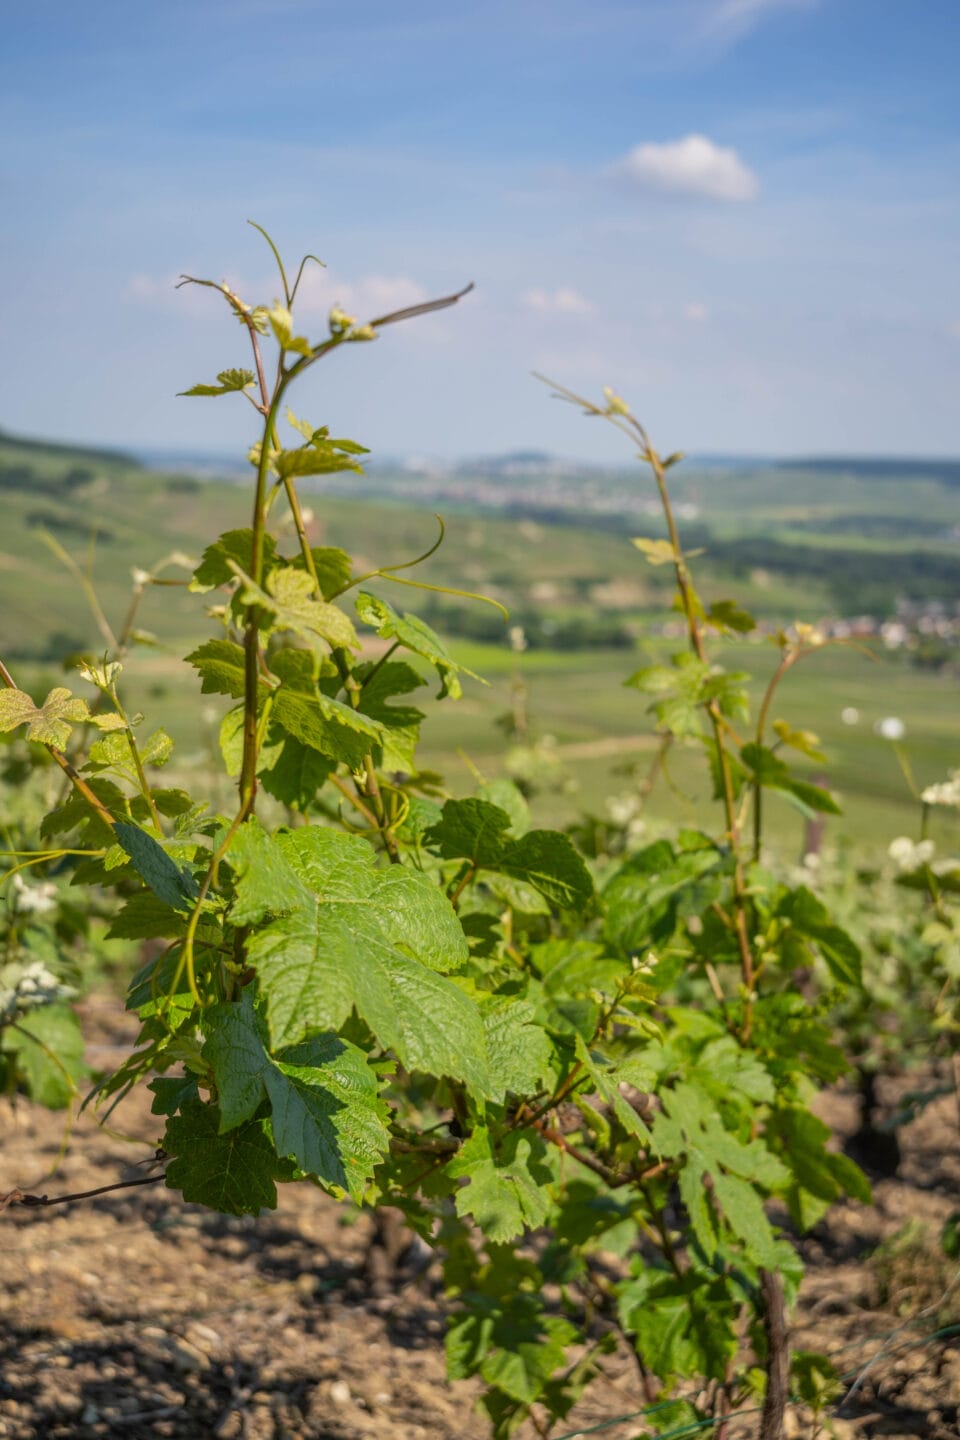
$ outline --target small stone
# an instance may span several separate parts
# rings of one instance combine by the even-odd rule
[[[215,1329],[199,1322],[192,1322],[188,1328],[188,1337],[191,1342],[204,1351],[216,1350],[221,1345],[221,1336]]]
[[[335,1405],[342,1406],[348,1405],[352,1399],[351,1391],[348,1385],[345,1381],[339,1380],[332,1383],[330,1387],[329,1394],[331,1400]]]
[[[81,1423],[85,1425],[91,1426],[97,1423],[100,1418],[100,1412],[94,1405],[88,1403],[83,1410],[81,1417]]]
[[[181,1373],[203,1373],[209,1369],[211,1363],[209,1357],[196,1347],[180,1337],[168,1336],[163,1347],[169,1356],[175,1369]]]

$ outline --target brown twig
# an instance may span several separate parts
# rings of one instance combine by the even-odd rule
[[[764,1304],[764,1324],[767,1341],[767,1384],[760,1431],[760,1440],[782,1440],[784,1415],[789,1396],[790,1366],[790,1349],[786,1321],[783,1280],[778,1273],[761,1269],[760,1278]]]
[[[14,1205],[19,1205],[30,1208],[43,1208],[88,1199],[102,1194],[127,1188],[157,1183],[165,1179],[164,1172],[155,1175],[139,1177],[83,1191],[52,1197],[24,1192],[16,1187],[0,1197],[0,1212]]]

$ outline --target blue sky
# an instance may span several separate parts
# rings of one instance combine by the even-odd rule
[[[609,383],[627,396],[663,450],[787,453],[960,453],[960,100],[960,5],[951,0],[527,0],[442,4],[434,0],[169,0],[148,7],[123,0],[34,0],[6,11],[0,69],[0,169],[5,328],[0,427],[24,433],[128,445],[241,451],[256,417],[239,399],[177,400],[175,392],[246,360],[241,332],[212,293],[172,289],[179,271],[229,280],[253,303],[276,297],[270,256],[245,219],[264,223],[293,262],[307,249],[327,260],[305,291],[301,328],[319,339],[333,301],[363,316],[476,281],[477,292],[454,311],[397,328],[317,366],[299,394],[300,411],[387,454],[465,455],[531,447],[611,461],[619,455],[615,438],[554,403],[529,375],[535,369],[593,394]]]

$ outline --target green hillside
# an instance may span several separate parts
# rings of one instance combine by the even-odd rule
[[[493,608],[434,594],[395,590],[393,599],[416,610],[452,638],[468,664],[490,680],[489,688],[471,684],[462,703],[436,706],[428,761],[465,784],[469,762],[492,774],[503,767],[506,744],[496,719],[507,711],[518,675],[527,686],[531,739],[551,738],[561,765],[536,802],[546,817],[570,817],[636,785],[629,771],[649,765],[655,744],[641,698],[621,683],[632,670],[670,649],[670,575],[645,565],[628,540],[633,533],[656,533],[653,523],[589,515],[588,523],[496,516],[455,500],[448,508],[446,544],[416,573],[429,583],[479,591],[500,599],[526,631],[529,647],[520,661],[509,649],[506,625]],[[181,739],[181,763],[202,757],[204,746],[215,742],[216,708],[199,702],[191,670],[179,658],[210,626],[203,610],[212,598],[192,594],[184,583],[205,539],[247,521],[244,486],[149,471],[124,456],[0,438],[0,653],[22,684],[38,688],[53,681],[66,654],[107,645],[79,579],[55,552],[66,552],[92,589],[108,623],[117,628],[128,610],[134,568],[150,570],[166,559],[162,577],[181,584],[146,591],[135,622],[146,634],[127,662],[130,703],[147,708]],[[898,485],[812,472],[807,506],[799,502],[798,476],[718,473],[708,499],[704,476],[683,481],[701,508],[685,527],[688,544],[705,543],[696,569],[706,599],[732,596],[769,626],[797,619],[814,622],[837,615],[837,575],[849,582],[862,560],[864,594],[896,573],[938,577],[944,596],[960,596],[940,482],[923,475]],[[873,732],[876,721],[895,713],[907,726],[906,746],[919,784],[935,780],[960,761],[956,638],[930,668],[919,668],[907,652],[876,659],[848,646],[827,648],[783,693],[784,711],[822,736],[830,759],[829,778],[845,800],[846,816],[834,828],[857,839],[914,827],[916,812],[892,746]],[[427,508],[398,498],[372,496],[369,475],[361,498],[329,493],[312,496],[311,538],[351,550],[362,570],[413,558],[434,543],[438,526]],[[652,803],[652,815],[681,819],[707,783],[693,751],[676,753]],[[777,661],[773,645],[739,645],[731,663],[766,677]],[[801,821],[786,807],[774,823],[800,849]],[[842,709],[859,711],[855,726],[841,721]],[[868,512],[867,483],[878,493]]]

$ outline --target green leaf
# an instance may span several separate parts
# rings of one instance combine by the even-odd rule
[[[682,1082],[672,1089],[659,1092],[663,1111],[655,1116],[652,1130],[654,1143],[666,1159],[685,1158],[680,1184],[693,1229],[708,1258],[713,1257],[717,1239],[712,1217],[703,1194],[702,1176],[709,1173],[715,1193],[731,1229],[743,1243],[749,1259],[762,1266],[773,1265],[775,1238],[763,1209],[760,1195],[751,1187],[729,1183],[733,1177],[767,1189],[781,1187],[788,1179],[788,1170],[761,1139],[745,1143],[725,1128],[713,1097],[694,1085]]]
[[[245,670],[243,649],[233,641],[211,638],[184,658],[196,668],[201,677],[201,694],[223,694],[236,699],[243,698],[245,691]]]
[[[275,1209],[277,1202],[276,1181],[292,1178],[289,1164],[278,1157],[264,1121],[252,1120],[222,1135],[220,1128],[220,1114],[216,1105],[188,1099],[179,1113],[168,1120],[162,1143],[164,1150],[175,1158],[167,1165],[165,1181],[167,1187],[181,1192],[185,1201],[200,1204],[221,1212],[234,1215],[257,1214],[263,1209]]]
[[[377,1079],[361,1050],[331,1034],[321,1035],[275,1057],[266,1052],[266,1028],[258,1018],[248,994],[239,1003],[219,1005],[206,1012],[203,1056],[212,1065],[221,1112],[220,1126],[223,1133],[253,1118],[265,1099],[269,1101],[276,1152],[294,1160],[300,1170],[315,1176],[325,1185],[360,1201],[367,1182],[389,1146],[389,1135],[383,1123],[388,1111],[379,1098]]]
[[[273,461],[274,468],[281,478],[327,474],[349,471],[362,474],[364,468],[329,442],[320,442],[291,449],[278,451]]]
[[[593,899],[593,884],[586,867],[567,836],[561,832],[542,830],[529,831],[514,841],[506,838],[512,821],[509,814],[487,800],[471,797],[463,800],[450,799],[445,803],[440,822],[425,833],[424,843],[445,858],[465,858],[478,869],[493,870],[533,887],[551,903],[561,908],[583,910]]]
[[[568,836],[559,831],[533,830],[505,846],[495,868],[502,873],[531,885],[551,903],[559,908],[580,911],[587,909],[594,899],[593,883],[584,863]]]
[[[324,640],[333,648],[357,649],[359,644],[353,625],[345,613],[336,606],[315,598],[312,578],[303,571],[286,564],[276,565],[267,577],[265,590],[258,585],[233,561],[230,566],[242,583],[240,597],[244,604],[255,605],[272,617],[269,633],[291,631],[311,642],[318,638]]]
[[[239,831],[229,856],[239,878],[232,917],[236,923],[262,922],[248,941],[248,960],[257,970],[274,1049],[295,1043],[315,1032],[340,1029],[354,1008],[384,1046],[393,1049],[408,1070],[460,1079],[486,1094],[490,1083],[483,1027],[477,1006],[463,990],[436,970],[454,968],[465,959],[466,943],[448,903],[428,877],[417,872],[376,870],[374,851],[361,839],[315,826],[280,833],[273,841],[252,824]]]
[[[179,867],[156,840],[138,826],[117,821],[114,830],[116,840],[130,858],[137,872],[158,898],[176,910],[188,910],[200,892],[191,871]]]
[[[501,1104],[509,1093],[522,1098],[535,1094],[551,1067],[553,1048],[551,1038],[537,1021],[535,1007],[528,1001],[500,995],[483,1004],[482,1014],[492,1081],[492,1098]]]
[[[354,769],[362,765],[366,754],[380,741],[383,732],[376,723],[351,708],[317,691],[308,693],[292,685],[284,684],[272,695],[272,717],[276,725],[302,743],[335,761],[342,761]]]
[[[19,1078],[32,1100],[50,1109],[64,1109],[77,1096],[78,1084],[88,1073],[83,1061],[84,1042],[78,1019],[67,1005],[53,1004],[31,1010],[16,1021],[16,1026],[8,1025],[0,1030],[3,1052],[14,1057]]]
[[[514,1130],[497,1137],[496,1146],[488,1129],[479,1126],[445,1169],[452,1179],[466,1179],[469,1183],[456,1191],[455,1202],[458,1215],[471,1215],[488,1240],[501,1244],[514,1239],[527,1228],[534,1229],[545,1223],[549,1208],[548,1187],[555,1178],[547,1162],[547,1145],[535,1130]]]
[[[455,699],[461,697],[462,689],[459,679],[461,672],[479,681],[480,677],[455,661],[434,631],[424,622],[414,615],[400,616],[387,601],[366,592],[360,592],[356,600],[356,608],[359,618],[376,630],[382,638],[395,640],[401,645],[426,659],[436,668],[441,680],[440,699],[448,695]]]
[[[143,939],[150,938],[176,938],[184,934],[187,922],[185,915],[149,891],[141,891],[129,898],[113,918],[107,933],[107,938]]]
[[[234,368],[219,372],[217,376],[218,385],[198,384],[183,392],[177,392],[181,396],[217,396],[244,390],[255,383],[255,377],[252,371]]]
[[[381,765],[387,771],[416,773],[416,750],[423,713],[414,706],[389,704],[389,700],[423,686],[423,679],[413,667],[403,662],[387,662],[374,671],[373,665],[359,667],[355,673],[360,684],[359,709],[382,726]]]
[[[292,809],[305,812],[314,800],[318,791],[336,767],[335,761],[289,735],[283,736],[278,746],[271,745],[276,735],[268,735],[268,741],[261,753],[258,774],[263,790]]]
[[[526,799],[516,783],[504,776],[479,786],[475,798],[491,803],[505,812],[510,818],[510,829],[513,835],[518,837],[524,835],[530,829],[530,810]]]
[[[440,822],[425,833],[424,843],[445,858],[461,858],[470,860],[475,866],[496,868],[504,849],[504,837],[510,826],[510,817],[506,812],[488,801],[471,797],[462,800],[452,799],[445,803]]]
[[[238,529],[223,533],[216,542],[205,549],[199,565],[194,572],[190,590],[202,592],[233,582],[237,577],[232,567],[233,563],[248,574],[253,568],[253,535],[251,529]],[[275,543],[272,536],[265,534],[263,540],[263,569],[268,574],[276,559]]]
[[[706,616],[707,623],[722,631],[744,634],[752,632],[756,627],[756,620],[751,614],[739,606],[736,601],[728,599],[711,604]]]
[[[862,981],[862,958],[859,946],[843,928],[834,923],[826,907],[806,886],[800,886],[787,894],[778,905],[777,913],[802,936],[814,942],[834,978],[846,985],[860,985]]]
[[[317,547],[310,549],[313,563],[324,599],[329,600],[336,596],[348,586],[352,577],[352,559],[348,553],[338,547]],[[289,563],[298,569],[306,569],[303,555],[298,554]]]
[[[68,743],[73,725],[86,720],[89,714],[86,701],[74,695],[64,686],[51,689],[42,705],[38,707],[29,695],[17,689],[0,689],[0,733],[11,731],[22,724],[27,723],[27,739],[62,749]]]
[[[265,316],[281,349],[285,351],[292,351],[304,357],[309,357],[312,352],[310,344],[304,337],[295,335],[293,331],[293,319],[290,310],[279,302],[265,311]]]
[[[803,1106],[789,1105],[775,1108],[768,1117],[765,1126],[766,1135],[789,1170],[791,1179],[786,1196],[792,1220],[801,1229],[809,1229],[845,1192],[865,1204],[871,1203],[871,1188],[864,1173],[846,1156],[827,1149],[832,1133],[830,1128]]]
[[[752,781],[768,789],[778,790],[794,799],[803,812],[841,814],[840,808],[831,794],[821,787],[794,778],[787,764],[766,747],[752,743],[743,746],[740,755],[741,760],[751,773]]]
[[[646,1367],[666,1382],[673,1376],[724,1379],[728,1364],[739,1348],[736,1327],[738,1307],[722,1279],[714,1279],[693,1271],[678,1276],[636,1261],[636,1277],[618,1284],[618,1306],[622,1324],[636,1339],[636,1349]]]
[[[645,557],[650,565],[657,566],[671,563],[676,564],[679,558],[670,539],[652,539],[640,537],[634,537],[631,542]]]

